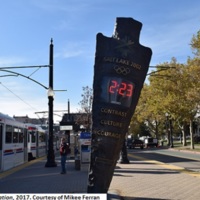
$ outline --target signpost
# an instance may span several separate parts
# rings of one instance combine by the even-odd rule
[[[88,182],[88,193],[107,193],[119,155],[123,145],[130,121],[138,101],[149,66],[152,53],[151,49],[143,46],[139,44],[139,36],[142,25],[143,24],[131,18],[117,18],[114,34],[112,37],[105,37],[102,33],[97,34],[96,49],[94,72],[94,77],[93,88],[94,94],[92,114],[92,119],[93,123],[92,128],[91,155]]]

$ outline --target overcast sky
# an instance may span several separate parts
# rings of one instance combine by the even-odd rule
[[[49,65],[49,47],[51,38],[53,38],[54,50],[54,90],[67,90],[67,92],[55,92],[54,110],[66,110],[68,98],[70,101],[71,111],[76,112],[80,107],[78,103],[81,102],[82,86],[90,86],[92,89],[93,77],[93,72],[96,38],[96,34],[100,32],[106,36],[111,37],[113,33],[116,17],[130,17],[143,23],[143,25],[140,36],[140,43],[152,49],[153,53],[150,65],[154,66],[160,63],[169,62],[173,56],[181,63],[185,63],[188,57],[193,55],[189,44],[193,35],[200,29],[200,0],[94,0],[18,0],[14,1],[10,0],[0,0],[0,67]],[[0,71],[0,112],[10,115],[37,117],[34,113],[48,110],[48,104],[47,91],[39,85],[23,77],[9,76],[11,73]],[[29,76],[39,82],[48,88],[48,68],[41,68],[38,70],[32,68],[30,69],[12,69],[12,71]],[[55,117],[55,122],[59,121],[62,117]],[[57,114],[62,116],[63,112],[58,112]],[[44,117],[40,113],[39,117]]]

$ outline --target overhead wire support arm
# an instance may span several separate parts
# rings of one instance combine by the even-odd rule
[[[21,76],[30,80],[38,84],[44,88],[47,89],[49,88],[45,86],[39,82],[29,77],[19,73],[8,70],[5,70],[0,68],[0,71],[2,71],[14,74],[17,76]]]
[[[19,75],[15,75],[10,74],[6,75],[1,75],[0,78],[3,77],[13,76],[17,77]]]
[[[30,77],[40,69],[42,67],[39,66],[36,70],[29,75],[29,77]]]
[[[32,73],[31,75],[27,76],[24,75],[20,73],[11,71],[8,69],[16,69],[35,68],[50,67],[49,65],[39,65],[37,66],[21,66],[5,67],[0,67],[0,71],[11,73],[16,75],[17,76],[21,76],[30,80],[38,84],[44,88],[47,89],[49,88],[47,87],[35,80],[29,77],[37,71],[37,70]]]
[[[150,68],[161,68],[156,71],[153,71],[147,74],[148,75],[155,75],[157,72],[164,71],[169,69],[173,69],[177,67],[162,66],[150,66]]]
[[[38,66],[21,66],[7,67],[0,67],[0,71],[6,69],[12,69],[25,68],[36,68],[49,67],[49,65],[40,65]]]

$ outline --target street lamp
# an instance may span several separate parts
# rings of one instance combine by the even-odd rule
[[[55,158],[53,146],[53,140],[54,136],[53,131],[53,102],[54,98],[53,81],[53,40],[51,39],[50,49],[49,60],[49,65],[31,66],[26,66],[8,67],[0,67],[0,71],[7,72],[15,75],[9,75],[0,76],[0,77],[11,76],[21,76],[30,80],[38,84],[46,89],[48,89],[48,94],[49,104],[48,102],[49,108],[49,116],[48,120],[49,130],[48,129],[49,136],[48,147],[47,164],[46,162],[45,167],[54,167],[58,165],[55,162]],[[49,87],[47,87],[35,80],[31,78],[29,77],[31,76],[26,76],[22,74],[12,71],[11,71],[7,69],[31,68],[40,68],[43,67],[49,67]],[[59,90],[62,91],[67,91],[65,90]]]
[[[53,130],[53,102],[54,98],[53,83],[53,41],[51,38],[50,51],[49,68],[49,83],[48,94],[48,100],[49,100],[48,104],[49,108],[48,117],[48,131],[49,135],[48,144],[48,148],[47,161],[45,165],[45,167],[56,167],[57,165],[55,161],[54,146],[53,141],[54,137]]]
[[[47,92],[48,99],[49,97],[53,97],[54,99],[55,92],[54,94],[54,90],[50,87]]]

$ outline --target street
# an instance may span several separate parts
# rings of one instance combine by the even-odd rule
[[[152,148],[148,148],[150,149],[145,149],[141,151],[136,149],[132,150],[129,150],[128,153],[133,156],[134,156],[136,152],[137,157],[138,156],[140,156],[148,160],[155,160],[159,162],[162,162],[169,165],[173,165],[184,168],[184,169],[200,172],[200,153],[193,153],[182,151],[177,151],[173,149],[166,149]]]

